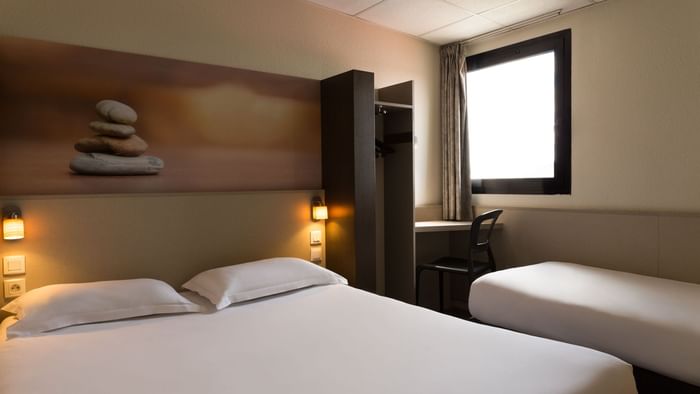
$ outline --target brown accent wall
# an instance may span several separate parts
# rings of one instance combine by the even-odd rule
[[[72,194],[194,192],[315,189],[321,187],[320,110],[320,81],[282,75],[34,40],[0,37],[0,195]],[[114,99],[132,106],[137,111],[136,134],[149,144],[145,155],[159,157],[166,164],[159,174],[148,176],[98,176],[77,174],[69,169],[69,161],[78,154],[72,147],[79,139],[96,135],[88,126],[91,121],[102,120],[95,111],[95,104],[102,99]]]

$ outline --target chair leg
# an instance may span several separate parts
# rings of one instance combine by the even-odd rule
[[[417,269],[416,274],[416,278],[415,297],[415,305],[420,306],[419,302],[420,300],[419,295],[420,287],[420,283],[421,273],[424,271],[421,269]]]
[[[439,295],[438,293],[439,299],[439,311],[442,312],[444,307],[443,302],[444,304],[443,297],[443,281],[444,283],[443,276],[443,272],[439,270]]]

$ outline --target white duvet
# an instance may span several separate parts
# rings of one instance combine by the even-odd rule
[[[312,288],[230,307],[215,313],[155,317],[72,327],[37,337],[17,338],[0,343],[0,394],[33,393],[109,394],[114,393],[380,393],[384,394],[477,393],[557,394],[576,393],[636,393],[631,366],[612,356],[580,347],[471,323],[341,285],[332,285]]]
[[[500,271],[483,276],[473,283],[470,295],[470,311],[478,320],[527,333],[585,346],[615,355],[635,365],[696,385],[700,385],[700,285],[561,262],[548,262]]]

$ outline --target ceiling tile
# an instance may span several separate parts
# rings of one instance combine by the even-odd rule
[[[423,34],[473,15],[464,9],[441,0],[385,0],[375,6],[357,15],[361,18],[396,30],[415,35]]]
[[[318,4],[347,14],[354,15],[380,2],[382,0],[309,0]]]
[[[560,8],[565,12],[571,11],[576,9],[595,4],[596,3],[601,3],[607,0],[561,0],[561,4],[559,8]]]
[[[476,14],[484,12],[508,4],[517,0],[445,0],[462,8],[466,9],[466,10]]]
[[[591,4],[592,0],[519,0],[496,9],[480,14],[482,16],[502,25],[511,25],[560,9],[567,11]]]
[[[479,16],[474,16],[458,22],[457,22],[421,36],[423,38],[441,45],[466,39],[480,35],[500,28],[502,26]]]

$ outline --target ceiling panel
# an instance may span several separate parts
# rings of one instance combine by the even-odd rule
[[[315,3],[347,14],[354,15],[382,1],[380,0],[309,0]]]
[[[481,14],[482,16],[502,25],[512,25],[559,9],[570,10],[591,4],[593,0],[519,0],[517,1]]]
[[[473,15],[462,8],[441,0],[385,0],[357,15],[361,18],[396,30],[415,35],[420,35],[466,18]]]
[[[445,44],[473,37],[501,28],[503,26],[479,16],[474,16],[455,23],[421,36],[421,37],[433,42],[440,44]]]
[[[315,3],[392,29],[420,37],[438,44],[444,44],[471,38],[506,27],[521,23],[533,18],[559,10],[566,12],[607,0],[308,0]]]
[[[470,12],[477,14],[511,3],[518,0],[445,0],[451,3],[465,9]]]

